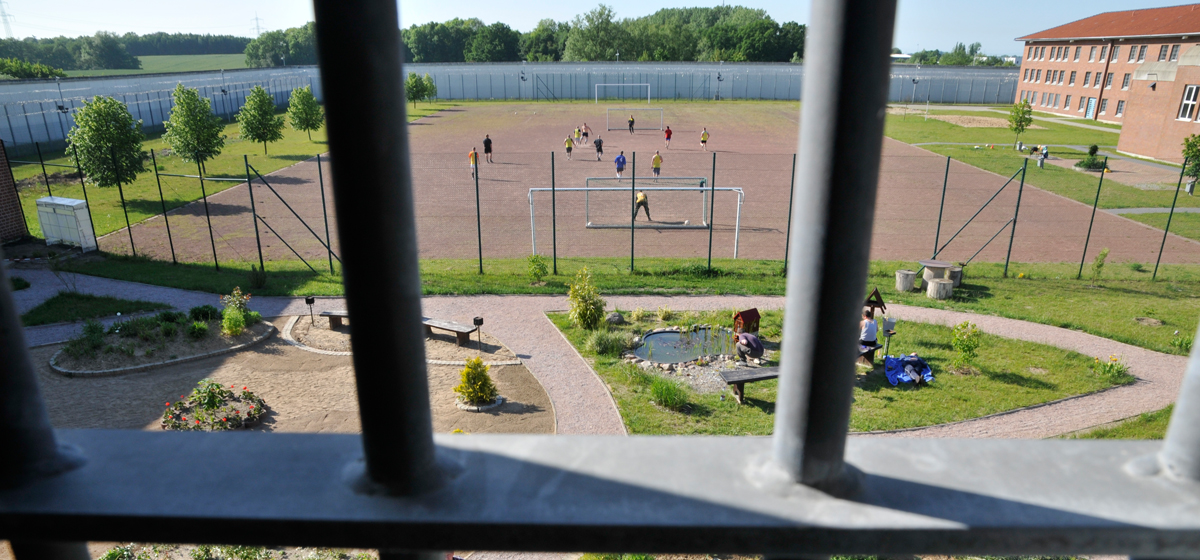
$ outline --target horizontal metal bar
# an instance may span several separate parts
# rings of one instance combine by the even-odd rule
[[[208,181],[221,181],[245,183],[246,179],[234,178],[210,177],[202,177],[198,175],[178,174],[160,173],[157,175],[164,177],[173,177],[201,179]]]
[[[10,160],[10,163],[19,164],[28,164],[41,165],[74,169],[78,169],[78,167],[73,165],[69,165],[57,164],[45,162],[46,163],[34,161]]]
[[[61,430],[57,439],[78,447],[89,460],[81,469],[0,492],[0,538],[158,542],[203,542],[217,540],[238,544],[394,548],[418,550],[622,551],[796,554],[1129,554],[1141,556],[1195,556],[1200,550],[1200,492],[1194,484],[1128,474],[1125,466],[1133,459],[1158,452],[1160,443],[1132,441],[922,440],[850,438],[845,459],[863,472],[861,491],[846,500],[758,475],[771,456],[771,439],[750,437],[635,437],[502,435],[435,435],[439,459],[453,475],[439,490],[407,498],[355,492],[350,483],[361,470],[362,442],[360,436],[242,432],[220,434],[102,430]]]
[[[712,190],[719,191],[743,193],[743,189],[735,187],[725,187],[712,189],[707,187],[640,187],[636,190],[643,191],[693,191],[708,192]],[[573,187],[569,188],[530,188],[529,192],[549,192],[553,190],[558,192],[569,191],[586,191],[590,192],[607,191],[614,191],[627,192],[631,189],[623,187]],[[652,180],[654,177],[648,177],[643,180]]]

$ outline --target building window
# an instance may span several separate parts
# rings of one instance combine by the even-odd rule
[[[1079,112],[1083,112],[1085,109],[1086,97],[1082,95],[1079,99],[1078,113]]]
[[[1119,117],[1123,115],[1125,103],[1125,101],[1121,99],[1117,104],[1115,116]]]
[[[1081,53],[1081,47],[1076,46],[1074,54],[1074,61],[1077,62],[1079,61]]]
[[[1099,62],[1103,62],[1106,60],[1107,46],[1102,46],[1100,51],[1100,55],[1098,60]]]
[[[1042,69],[1037,69],[1039,70],[1036,70],[1035,78],[1035,82],[1040,83],[1041,81]]]
[[[1111,57],[1111,62],[1117,62],[1118,60],[1118,55],[1120,47],[1121,46],[1114,46],[1112,50]]]
[[[1102,99],[1100,105],[1099,114],[1106,114],[1106,110],[1109,100],[1110,99]]]
[[[1060,94],[1054,94],[1054,103],[1053,105],[1055,109],[1059,108],[1060,96]]]
[[[1138,50],[1138,46],[1132,44],[1127,62],[1131,63],[1135,62],[1137,55]]]
[[[1059,71],[1055,70],[1052,74],[1050,82],[1053,83],[1057,84],[1058,81]]]
[[[1169,48],[1167,45],[1161,45],[1160,52],[1158,57],[1158,61],[1166,61],[1167,59]]]
[[[1029,70],[1027,67],[1023,72],[1023,81],[1028,82],[1028,76]]]
[[[1027,60],[1032,60],[1034,55],[1035,47],[1029,47],[1027,56]],[[1132,62],[1132,58],[1131,56],[1131,60]]]
[[[1180,45],[1173,45],[1170,50],[1169,61],[1173,62],[1178,60],[1178,56],[1180,48]]]
[[[1091,76],[1091,72],[1086,72],[1082,82],[1082,87],[1088,87],[1090,82]]]
[[[1071,95],[1067,95],[1064,101],[1063,108],[1065,110],[1069,110],[1071,106]]]
[[[1125,73],[1123,78],[1122,89],[1124,90],[1128,90],[1131,82],[1131,73]]]
[[[1178,120],[1191,120],[1194,115],[1197,102],[1197,94],[1200,90],[1200,86],[1193,85],[1186,86],[1178,116]]]
[[[1097,48],[1093,46],[1090,49],[1088,62],[1094,62],[1096,57]]]
[[[1148,47],[1147,45],[1141,45],[1138,54],[1137,62],[1144,62],[1145,58]]]
[[[1111,88],[1114,78],[1114,73],[1108,73],[1105,79],[1105,88],[1107,89]]]

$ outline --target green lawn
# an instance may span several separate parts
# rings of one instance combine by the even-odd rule
[[[886,381],[881,364],[872,372],[858,377],[850,423],[851,431],[885,430],[924,426],[962,420],[1095,391],[1134,380],[1131,376],[1109,380],[1090,371],[1093,358],[1044,345],[983,335],[975,373],[964,375],[949,373],[951,330],[947,327],[916,323],[902,323],[897,327],[903,334],[894,340],[892,353],[916,352],[931,364],[936,381],[919,389],[907,386],[893,387]],[[611,389],[630,434],[769,435],[772,431],[777,382],[771,381],[748,384],[746,404],[740,405],[727,395],[723,401],[720,394],[699,394],[688,389],[688,404],[678,413],[653,404],[649,385],[653,377],[613,356],[600,355],[588,348],[586,341],[591,333],[572,326],[565,313],[548,315]],[[703,323],[733,326],[730,312],[687,313],[677,309],[678,317],[662,324],[651,317],[620,329],[638,333],[661,324],[677,325]],[[781,311],[765,311],[761,325],[764,341],[777,348],[782,317]]]
[[[969,128],[934,119],[925,119],[918,115],[910,114],[906,116],[888,114],[884,135],[909,144],[931,142],[986,144],[1010,147],[1016,146],[1017,136],[1006,128]],[[1030,130],[1020,135],[1020,140],[1029,145],[1087,145],[1114,146],[1118,143],[1119,131],[1103,132],[1042,120],[1035,116],[1033,125],[1044,127],[1046,130]],[[1006,119],[1006,114],[975,111],[931,111],[929,115],[960,115]]]
[[[245,54],[211,54],[207,55],[180,55],[142,56],[138,57],[142,63],[142,69],[84,70],[69,70],[65,73],[70,77],[87,76],[109,76],[137,74],[225,70],[246,68]]]
[[[119,313],[126,314],[142,311],[169,309],[170,305],[159,303],[67,292],[62,292],[30,310],[21,316],[24,326],[31,326],[109,316]]]
[[[1173,409],[1173,404],[1161,410],[1145,413],[1112,426],[1097,429],[1080,434],[1073,435],[1070,439],[1136,439],[1159,440],[1164,439]]]
[[[1176,212],[1171,219],[1170,232],[1191,239],[1200,240],[1200,213],[1180,213]],[[1169,213],[1164,212],[1151,214],[1122,214],[1122,216],[1151,226],[1160,229],[1165,229]],[[1181,193],[1180,198],[1190,198],[1185,193]]]

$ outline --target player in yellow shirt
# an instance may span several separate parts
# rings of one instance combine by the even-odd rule
[[[661,166],[663,159],[658,150],[652,158],[652,169],[654,177],[656,183],[660,174]],[[647,208],[647,216],[648,214],[648,206]]]
[[[581,130],[578,126],[574,131],[573,141],[576,146],[579,145],[582,138],[582,134]]]
[[[572,151],[574,144],[574,140],[570,137],[566,137],[564,144],[568,161],[571,160]]]
[[[468,155],[469,163],[471,171],[471,177],[474,178],[476,173],[477,165],[478,154],[474,146]]]
[[[636,194],[636,202],[634,210],[633,217],[636,220],[639,209],[644,208],[648,221],[653,221],[650,216],[649,210],[648,199],[644,192],[638,191]]]
[[[707,142],[709,138],[709,134],[706,128],[704,128],[700,136],[700,142],[703,150],[707,152]]]

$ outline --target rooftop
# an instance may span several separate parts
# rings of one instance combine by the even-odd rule
[[[1099,14],[1029,35],[1017,38],[1018,41],[1028,41],[1072,39],[1099,39],[1185,35],[1200,35],[1200,3],[1178,6],[1109,12]]]

